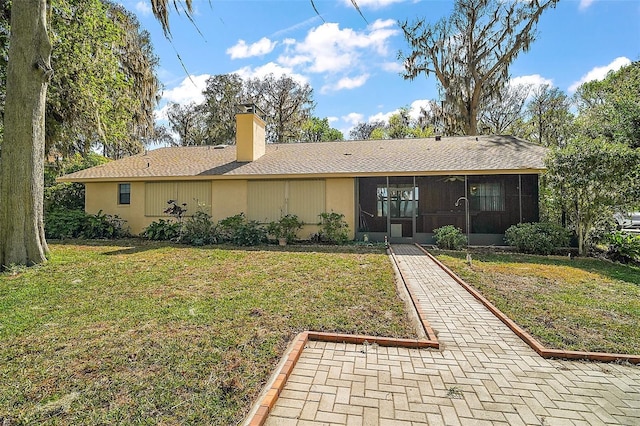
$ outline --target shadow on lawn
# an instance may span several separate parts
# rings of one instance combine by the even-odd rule
[[[615,263],[605,259],[580,257],[576,258],[572,258],[557,256],[543,256],[514,253],[503,253],[471,252],[473,258],[485,262],[492,262],[552,265],[579,269],[584,271],[601,275],[610,279],[618,280],[633,284],[640,286],[640,267],[634,265]],[[466,260],[466,252],[440,251],[439,252],[462,260]],[[437,256],[438,252],[433,253]]]

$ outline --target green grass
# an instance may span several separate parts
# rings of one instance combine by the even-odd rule
[[[193,248],[132,240],[121,242],[104,242],[53,244],[50,261],[42,266],[0,275],[0,421],[9,419],[9,424],[235,424],[243,419],[292,338],[304,329],[401,337],[416,337],[407,322],[403,303],[397,298],[390,263],[382,249],[358,247],[335,248],[292,246],[249,249],[223,248]]]
[[[434,252],[438,258],[469,284],[476,288],[498,308],[547,347],[557,349],[634,354],[640,354],[640,267],[623,265],[592,258],[578,258],[570,260],[565,257],[549,257],[508,254],[474,253],[471,268],[465,262],[465,254],[452,252]]]

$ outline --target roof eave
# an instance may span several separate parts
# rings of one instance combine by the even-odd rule
[[[244,180],[267,179],[304,179],[337,178],[372,177],[391,176],[428,176],[451,175],[485,175],[514,174],[539,174],[545,172],[546,168],[537,168],[523,167],[525,168],[511,169],[459,170],[408,171],[353,172],[309,173],[251,174],[200,175],[170,176],[130,176],[73,178],[69,176],[57,177],[56,182],[96,183],[105,182],[124,182],[166,181],[221,180]]]

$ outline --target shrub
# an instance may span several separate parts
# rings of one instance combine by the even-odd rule
[[[608,240],[609,245],[608,248],[607,255],[610,259],[624,263],[635,260],[640,260],[640,236],[627,234],[617,230],[609,235]]]
[[[289,243],[294,241],[297,235],[297,231],[303,228],[304,222],[300,221],[297,215],[288,214],[283,216],[277,221],[270,222],[267,228],[268,233],[278,239],[283,238]]]
[[[242,213],[223,219],[218,223],[218,234],[220,241],[228,242],[236,245],[245,246],[251,246],[260,244],[266,241],[266,231],[257,221],[248,221],[243,212]]]
[[[142,236],[151,240],[162,241],[167,241],[176,239],[180,236],[181,224],[173,221],[162,219],[153,222],[145,228],[141,235]]]
[[[97,214],[93,215],[90,214],[86,216],[82,237],[87,238],[121,238],[129,235],[128,231],[124,228],[125,220],[115,215],[103,214],[101,210]]]
[[[348,241],[348,225],[344,220],[344,214],[341,214],[333,212],[329,213],[325,212],[319,215],[321,220],[320,229],[318,236],[319,241],[335,244],[343,244]]]
[[[48,212],[45,216],[44,224],[45,228],[45,234],[47,238],[58,239],[78,238],[81,235],[86,214],[83,210],[57,210],[56,211]]]
[[[199,246],[218,243],[218,237],[216,227],[212,220],[210,215],[201,211],[197,211],[195,214],[184,221],[182,230],[181,241],[188,244]]]
[[[569,246],[570,234],[565,228],[555,224],[546,222],[539,222],[537,223],[523,223],[511,226],[505,233],[505,239],[508,244],[514,246],[519,252],[545,255],[553,253],[557,248]]]
[[[116,215],[111,215],[103,214],[101,210],[96,214],[88,214],[81,210],[57,210],[47,213],[45,220],[45,234],[47,238],[57,239],[74,238],[120,238],[128,235],[127,230],[123,227],[126,221],[120,218]]]
[[[441,227],[434,230],[434,238],[438,248],[449,250],[460,250],[467,244],[467,240],[461,229],[451,225],[447,225],[442,227]]]
[[[51,212],[55,210],[80,211],[84,210],[85,189],[83,184],[75,183],[58,183],[44,189],[44,208],[45,212]]]

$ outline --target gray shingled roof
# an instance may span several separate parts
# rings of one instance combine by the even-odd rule
[[[444,137],[439,142],[433,138],[390,140],[354,141],[290,144],[269,144],[263,157],[249,163],[236,162],[236,146],[228,146],[218,150],[211,146],[161,148],[60,177],[61,181],[137,180],[179,177],[183,179],[191,177],[200,178],[247,177],[330,175],[363,176],[374,174],[444,174],[493,172],[532,173],[544,169],[545,148],[510,136],[481,136],[477,137]]]

